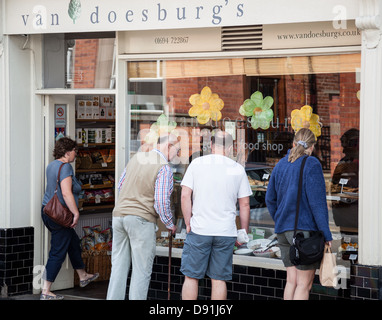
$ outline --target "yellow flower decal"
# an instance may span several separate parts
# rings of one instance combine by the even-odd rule
[[[304,105],[301,109],[296,109],[292,111],[291,116],[291,125],[295,132],[297,132],[302,128],[307,128],[311,130],[314,134],[316,138],[321,135],[321,124],[319,121],[319,117],[318,115],[313,113],[312,110],[313,111],[312,107],[308,105]]]
[[[197,117],[197,121],[201,124],[205,124],[211,119],[214,121],[219,121],[222,117],[221,111],[224,106],[223,100],[219,98],[218,94],[212,93],[211,89],[206,85],[202,90],[200,94],[194,94],[190,96],[189,101],[192,106],[188,112],[191,117]]]
[[[166,115],[163,114],[158,117],[156,122],[151,125],[149,133],[146,135],[144,139],[146,143],[153,144],[155,147],[157,142],[160,135],[168,133],[169,134],[173,134],[177,136],[179,136],[179,135],[176,129],[177,123],[174,121],[169,121]]]

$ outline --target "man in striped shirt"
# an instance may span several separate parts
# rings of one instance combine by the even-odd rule
[[[172,229],[174,226],[172,219],[172,214],[170,208],[170,200],[173,189],[173,174],[171,169],[169,165],[163,165],[159,171],[156,179],[155,186],[155,195],[154,209],[158,214],[161,220],[168,229]],[[119,180],[118,187],[119,192],[126,178],[126,168],[125,168]],[[165,157],[162,152],[157,149],[153,149],[153,151],[158,153],[163,159],[167,161]],[[177,153],[180,150],[178,146],[174,146]]]
[[[172,220],[173,216],[170,207],[170,199],[173,188],[173,174],[168,162],[174,158],[179,150],[177,137],[171,134],[158,137],[157,148],[149,152],[138,152],[129,162],[119,182],[119,196],[113,212],[112,268],[107,296],[107,300],[125,299],[127,276],[132,262],[132,273],[129,291],[129,300],[146,300],[156,249],[156,224],[158,216],[169,231],[174,235],[177,229]]]

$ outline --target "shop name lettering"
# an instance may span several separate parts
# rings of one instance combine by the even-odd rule
[[[91,25],[95,25],[107,23],[112,25],[116,22],[139,23],[159,22],[174,21],[199,21],[208,19],[212,25],[217,26],[223,23],[223,19],[222,15],[226,11],[238,18],[244,17],[244,3],[237,4],[232,11],[232,6],[228,6],[230,0],[224,0],[222,4],[213,6],[208,8],[202,5],[190,7],[179,7],[171,9],[158,2],[152,9],[144,8],[136,10],[109,10],[102,12],[99,6],[95,6],[94,10],[87,17],[88,21]],[[49,26],[60,26],[61,17],[59,13],[51,13],[50,18],[47,9],[43,6],[34,6],[32,18],[29,13],[21,15],[21,21],[25,27],[31,24],[35,28],[40,29],[44,29]],[[86,18],[86,17],[79,17],[79,20]]]

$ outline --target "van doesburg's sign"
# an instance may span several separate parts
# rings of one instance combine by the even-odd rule
[[[358,7],[357,0],[327,0],[323,1],[311,0],[295,0],[291,1],[279,0],[162,0],[31,0],[4,0],[5,4],[4,16],[0,20],[5,19],[5,34],[14,34],[81,32],[137,30],[168,29],[218,27],[224,26],[317,21],[331,21],[337,19],[355,19]]]

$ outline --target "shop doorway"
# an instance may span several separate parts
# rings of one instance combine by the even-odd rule
[[[45,95],[43,100],[44,102],[44,145],[44,191],[45,193],[46,181],[46,168],[50,162],[54,160],[52,153],[53,151],[56,138],[63,134],[74,138],[75,134],[75,95]],[[55,281],[52,286],[52,291],[69,288],[73,287],[74,281],[74,272],[69,259],[67,256]],[[51,235],[49,231],[44,227],[42,230],[42,265],[46,265],[49,255]]]

